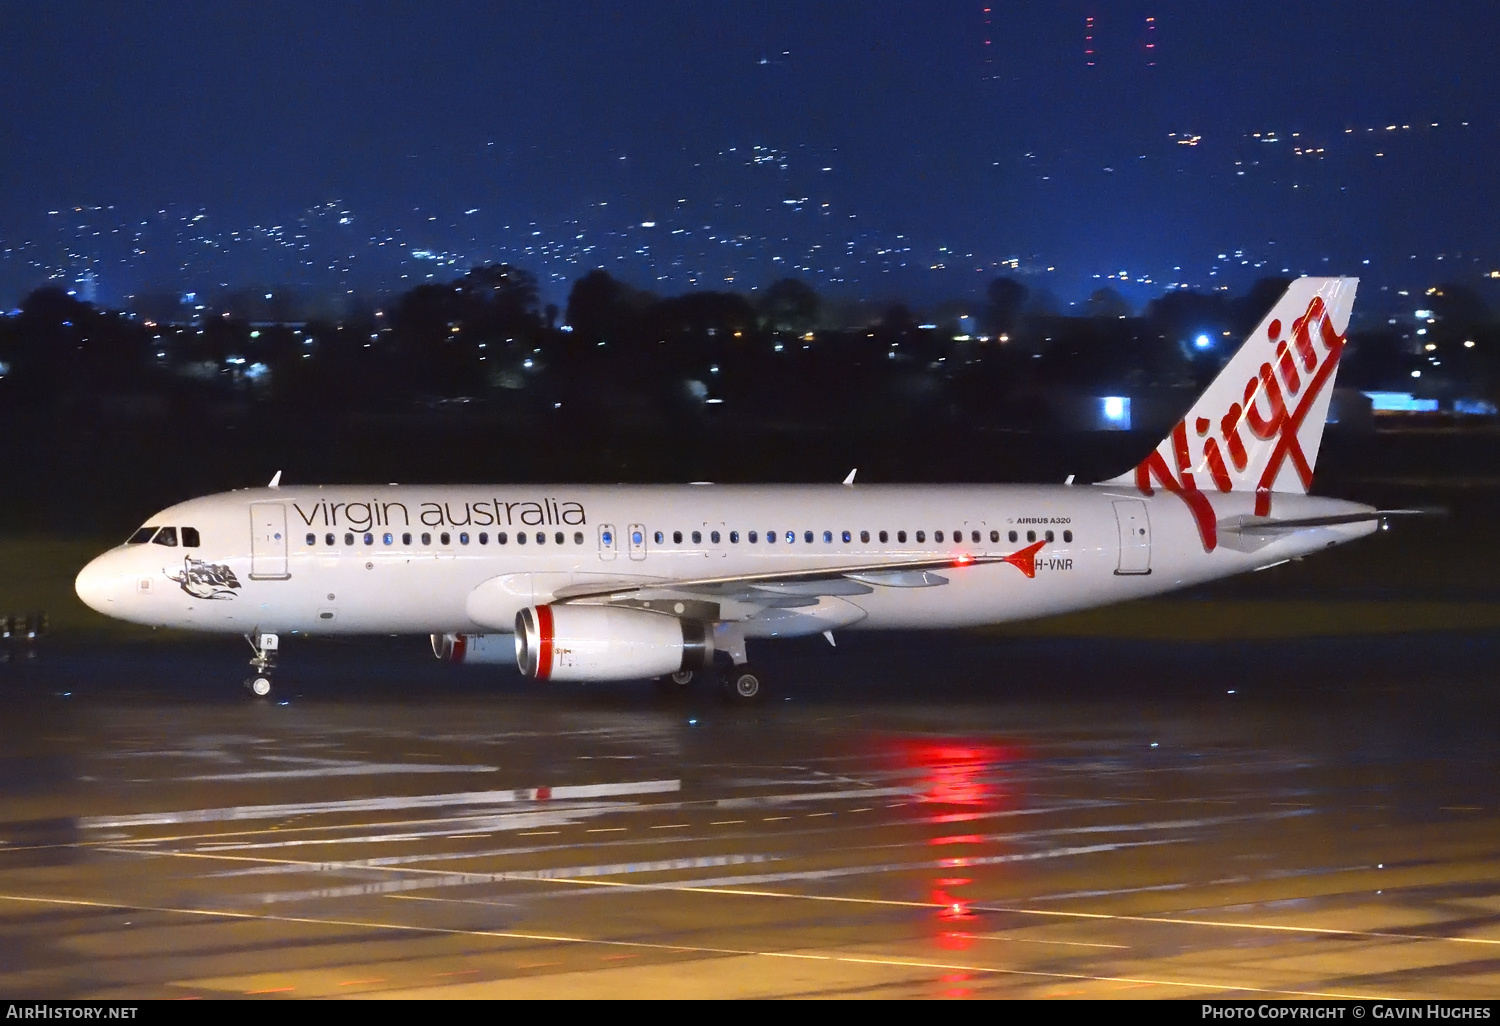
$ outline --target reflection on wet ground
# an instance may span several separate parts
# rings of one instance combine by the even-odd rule
[[[31,996],[441,995],[446,996],[1493,996],[1500,981],[1500,789],[1497,778],[1494,633],[1206,644],[991,638],[969,634],[846,638],[766,650],[777,699],[749,712],[724,706],[713,691],[664,698],[650,684],[540,688],[503,669],[450,669],[425,662],[418,642],[296,645],[286,653],[278,701],[253,702],[236,685],[242,654],[235,643],[63,649],[0,672],[9,703],[0,738],[0,991]]]

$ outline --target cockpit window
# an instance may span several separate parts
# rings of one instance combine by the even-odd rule
[[[153,544],[175,547],[178,545],[178,539],[177,528],[168,526],[160,528],[152,539]]]
[[[132,545],[148,543],[158,528],[154,526],[144,526],[139,529],[127,540],[126,544]]]
[[[183,547],[190,547],[195,548],[200,547],[201,543],[199,532],[196,528],[188,527],[181,528],[181,539]]]

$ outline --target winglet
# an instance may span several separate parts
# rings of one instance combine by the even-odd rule
[[[853,485],[854,483],[857,472],[857,468],[853,468],[842,482],[845,486]]]
[[[268,485],[269,488],[279,488],[282,473],[279,469],[273,476]]]
[[[1022,549],[1003,557],[1003,561],[1015,566],[1028,578],[1034,578],[1036,573],[1035,564],[1035,558],[1037,553],[1047,542],[1039,541]]]

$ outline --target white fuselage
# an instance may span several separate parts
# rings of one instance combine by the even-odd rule
[[[1255,569],[1351,540],[1376,530],[1374,521],[1310,528],[1247,545],[1206,547],[1188,505],[1172,494],[1109,486],[305,486],[243,490],[200,498],[165,509],[146,524],[177,527],[177,545],[148,541],[118,546],[95,559],[78,575],[77,592],[88,605],[113,617],[146,625],[232,633],[384,634],[509,633],[519,610],[551,601],[560,589],[620,585],[651,599],[650,583],[661,582],[668,602],[671,582],[952,556],[956,565],[927,575],[886,574],[836,594],[791,583],[756,585],[771,603],[723,595],[716,616],[741,623],[746,637],[793,636],[839,629],[946,628],[1018,620],[1129,600]],[[1288,519],[1368,513],[1371,508],[1339,500],[1278,493],[1273,515]],[[964,557],[1005,556],[1037,542],[1034,578],[1009,563],[962,565]],[[1218,522],[1252,513],[1252,492],[1211,496]]]

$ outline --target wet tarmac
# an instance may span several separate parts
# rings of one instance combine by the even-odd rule
[[[967,634],[857,636],[766,646],[762,666],[780,686],[773,700],[749,710],[727,706],[712,688],[663,695],[651,684],[536,686],[506,668],[447,668],[431,662],[419,641],[288,644],[273,700],[252,701],[238,685],[246,655],[237,641],[54,648],[0,667],[0,992],[17,997],[631,996],[920,997],[1492,997],[1500,986],[1499,634],[1431,634],[1332,640],[1190,643],[998,638]]]

